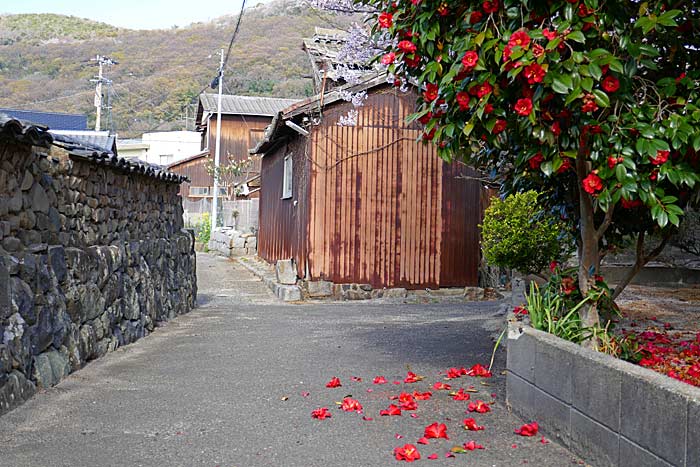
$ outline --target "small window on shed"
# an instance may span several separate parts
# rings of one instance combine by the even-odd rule
[[[292,155],[287,155],[284,159],[283,187],[282,188],[282,199],[287,199],[292,198],[292,188],[293,170],[293,166]]]

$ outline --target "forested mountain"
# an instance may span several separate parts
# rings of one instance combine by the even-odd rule
[[[214,77],[219,63],[218,50],[227,46],[237,19],[237,15],[225,16],[208,23],[194,23],[186,27],[163,30],[129,30],[79,18],[50,14],[0,15],[0,107],[61,112],[86,113],[94,121],[94,84],[89,81],[97,72],[97,65],[89,60],[99,54],[116,60],[118,64],[105,69],[107,78],[113,81],[111,96],[113,125],[120,135],[133,136],[149,130],[183,129],[187,106]],[[226,70],[225,93],[287,97],[305,97],[312,93],[311,70],[306,55],[301,49],[301,39],[313,34],[314,26],[347,28],[354,19],[320,12],[309,7],[301,0],[278,0],[246,9]]]

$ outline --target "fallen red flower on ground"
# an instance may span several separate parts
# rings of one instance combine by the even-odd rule
[[[480,364],[476,364],[470,368],[467,372],[468,377],[469,376],[482,377],[491,377],[492,373],[487,369]]]
[[[421,393],[417,391],[414,391],[413,395],[416,400],[428,400],[432,397],[432,393],[431,392],[427,392]]]
[[[377,384],[378,385],[387,383],[387,380],[382,376],[376,376],[373,381],[373,384]]]
[[[417,442],[417,443],[426,445],[429,444],[429,441],[427,437],[421,437]]]
[[[327,388],[334,388],[342,386],[340,379],[337,377],[333,377],[326,385]]]
[[[474,441],[473,440],[463,444],[463,448],[469,451],[472,451],[478,449],[485,449],[483,445],[478,444]]]
[[[332,417],[332,415],[328,410],[328,408],[324,407],[320,408],[319,408],[312,411],[311,416],[312,418],[321,420]]]
[[[404,383],[415,383],[424,379],[425,378],[414,373],[409,371],[407,374],[406,378],[404,379]]]
[[[474,418],[468,418],[463,421],[463,426],[465,430],[473,431],[477,431],[484,430],[484,426],[478,426]]]
[[[453,398],[453,400],[460,401],[466,401],[470,399],[470,394],[464,392],[464,388],[460,388],[459,391],[450,394]]]
[[[449,438],[446,432],[447,426],[443,423],[438,423],[436,422],[426,427],[425,426],[424,436],[427,438],[440,438],[449,439]]]
[[[528,437],[535,436],[538,432],[539,427],[537,422],[533,422],[531,423],[522,425],[519,429],[515,430],[515,433],[524,436]]]
[[[389,405],[388,409],[380,411],[380,416],[400,416],[401,414],[401,408],[393,404],[390,405]]]
[[[451,385],[444,383],[440,382],[436,382],[433,386],[433,389],[438,390],[451,390]]]
[[[490,406],[483,401],[479,400],[477,400],[477,401],[469,403],[468,407],[468,411],[470,412],[485,413],[490,412]]]
[[[360,412],[364,409],[362,406],[357,400],[347,397],[342,400],[341,408],[343,411],[350,412],[355,411]]]
[[[407,444],[402,447],[398,447],[394,449],[394,452],[396,460],[411,462],[421,459],[420,454],[415,445]]]

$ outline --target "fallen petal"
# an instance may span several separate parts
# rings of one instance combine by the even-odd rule
[[[421,437],[417,442],[417,443],[426,445],[430,443],[429,442],[428,438],[424,437]]]
[[[438,454],[436,453],[434,453],[432,454],[428,456],[427,455],[427,459],[434,460],[438,459]]]

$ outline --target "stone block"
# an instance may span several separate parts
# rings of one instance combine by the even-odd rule
[[[571,354],[541,339],[537,339],[536,346],[535,385],[557,398],[568,404],[571,404],[571,392],[572,366],[573,366]]]
[[[611,430],[579,412],[576,410],[571,410],[571,439],[575,441],[576,450],[589,462],[598,467],[617,467],[619,462],[620,441],[618,433]]]
[[[333,292],[333,283],[328,281],[309,281],[307,284],[307,288],[310,298],[324,298],[332,296]]]
[[[516,333],[517,338],[511,338],[507,339],[507,367],[508,371],[512,372],[533,384],[535,380],[535,369],[536,343],[533,337],[525,333]]]
[[[240,237],[241,236],[237,236],[232,239],[232,246],[235,248],[245,248],[246,244],[246,238]]]
[[[31,202],[31,206],[33,211],[40,212],[47,214],[49,210],[50,204],[48,197],[43,187],[39,184],[35,183],[32,188],[30,192]]]
[[[509,371],[506,378],[507,392],[507,402],[511,409],[527,422],[536,420],[547,434],[556,438],[567,447],[570,443],[571,423],[570,407]]]
[[[276,288],[276,292],[277,297],[283,301],[287,302],[294,301],[301,301],[302,297],[300,288],[295,285],[280,285]]]
[[[11,299],[10,280],[9,270],[6,264],[6,260],[2,257],[0,257],[0,321],[7,319],[12,313]]]
[[[672,466],[680,467],[684,464],[670,464],[637,445],[622,437],[620,437],[620,460],[619,467],[674,467]],[[687,467],[691,467],[691,464],[687,464]]]
[[[54,375],[49,358],[46,352],[36,356],[33,359],[33,378],[36,382],[37,386],[41,388],[49,388],[55,384]]]
[[[673,465],[683,465],[685,454],[688,417],[688,401],[686,397],[670,389],[668,383],[668,377],[640,368],[634,373],[622,373],[621,399],[621,434],[639,446],[654,453]],[[691,422],[697,425],[697,419]],[[621,454],[621,460],[627,457]]]
[[[696,399],[691,399],[688,404],[688,416],[686,450],[686,467],[696,466],[700,466],[700,398]]]
[[[406,298],[408,294],[407,289],[403,288],[390,288],[392,289],[387,289],[383,290],[383,297],[388,298]]]
[[[485,292],[483,288],[477,287],[465,287],[463,294],[465,300],[472,301],[480,301],[484,299]]]
[[[601,360],[608,356],[597,354],[589,356],[587,352],[581,352],[573,359],[572,382],[572,404],[576,409],[616,432],[620,430],[621,391],[622,375],[621,371],[606,365]]]
[[[36,391],[36,386],[21,373],[15,370],[11,372],[4,384],[0,384],[0,416],[8,412],[23,403],[34,395]]]
[[[68,356],[61,353],[57,351],[51,351],[46,353],[52,370],[53,376],[55,383],[53,384],[58,384],[61,380],[70,374],[70,366]]]
[[[286,260],[278,260],[275,267],[277,280],[280,284],[291,285],[296,284],[297,278],[296,265],[293,259]]]
[[[63,283],[67,276],[67,268],[66,255],[65,250],[63,246],[52,246],[48,248],[48,257],[49,263],[54,274],[59,283]]]

